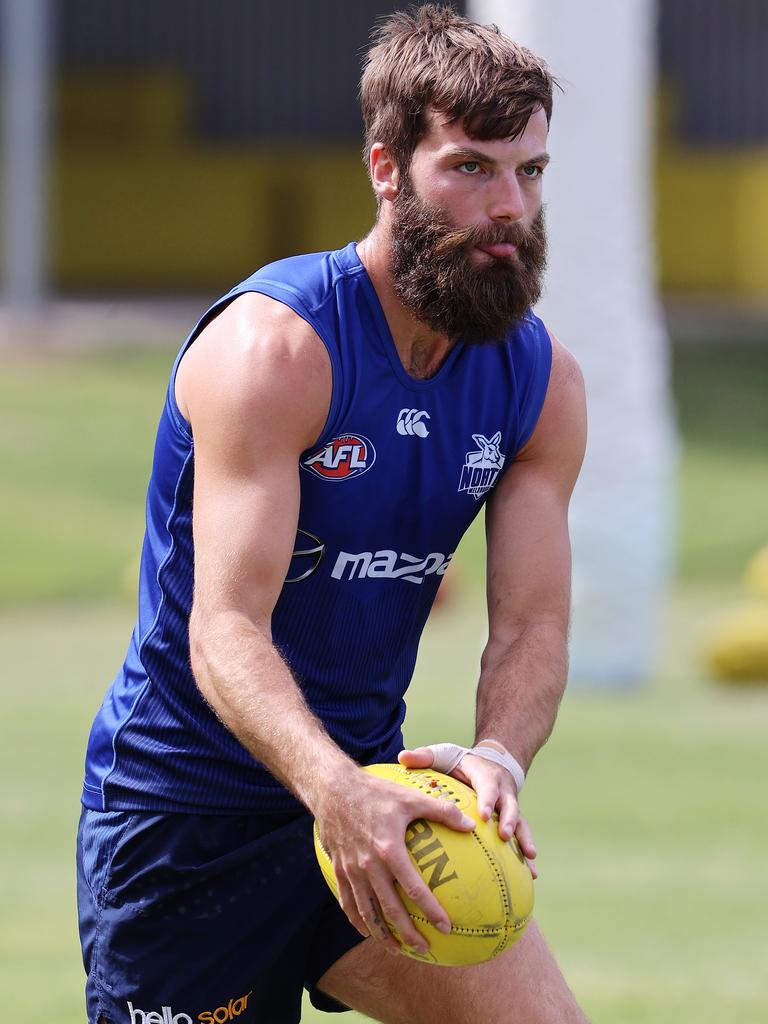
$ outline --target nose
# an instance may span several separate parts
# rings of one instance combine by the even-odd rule
[[[519,181],[516,173],[511,173],[499,176],[496,189],[493,195],[489,215],[492,219],[505,221],[516,222],[522,219],[524,215],[524,203]]]

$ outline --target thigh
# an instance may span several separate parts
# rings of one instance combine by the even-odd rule
[[[292,1024],[299,1021],[302,988],[314,971],[317,977],[354,943],[336,931],[327,951],[317,951],[317,933],[328,930],[328,903],[335,903],[320,874],[313,853],[309,815],[237,816],[85,812],[80,828],[78,863],[81,934],[87,973],[88,1021],[133,1024]]]
[[[467,967],[437,967],[407,958],[384,954],[370,938],[343,957],[319,980],[319,988],[337,1000],[385,1024],[502,1024],[585,1024],[586,1018],[578,1006],[536,924],[532,921],[519,941],[498,957],[486,963]]]

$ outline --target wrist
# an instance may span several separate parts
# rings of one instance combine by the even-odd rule
[[[523,766],[500,741],[489,737],[477,739],[471,753],[497,764],[506,769],[513,778],[518,794],[522,789],[526,776],[526,772]]]
[[[316,766],[308,783],[305,794],[300,797],[314,818],[323,818],[328,811],[338,804],[358,781],[361,774],[361,768],[339,749],[337,757],[332,757],[320,767]]]

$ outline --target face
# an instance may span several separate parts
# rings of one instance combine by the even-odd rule
[[[476,140],[466,135],[459,124],[443,125],[433,113],[428,132],[415,149],[408,175],[399,180],[399,188],[391,206],[392,271],[395,290],[402,303],[433,330],[469,342],[501,340],[539,297],[546,258],[546,245],[541,199],[543,169],[548,159],[546,154],[547,122],[543,111],[534,113],[521,137],[515,140]]]

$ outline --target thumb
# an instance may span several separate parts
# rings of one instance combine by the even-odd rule
[[[434,761],[434,752],[427,747],[420,747],[413,750],[405,749],[400,752],[398,756],[399,763],[405,767],[412,768],[423,768],[430,767]]]

